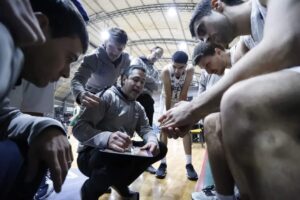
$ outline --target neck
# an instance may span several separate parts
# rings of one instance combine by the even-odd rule
[[[123,87],[117,87],[117,88],[121,94],[122,94],[124,98],[131,101],[135,100],[136,99],[131,99],[126,93],[126,92]]]
[[[234,33],[233,31],[233,33],[235,37],[239,36],[240,35],[247,35],[251,34],[251,23],[250,19],[251,13],[251,1],[249,1],[236,6],[225,6],[224,9],[224,15],[226,16],[233,26]]]
[[[232,65],[231,60],[231,56],[230,51],[228,51],[224,54],[225,58],[224,59],[226,63],[225,62],[226,66],[225,64],[226,68],[230,68]]]

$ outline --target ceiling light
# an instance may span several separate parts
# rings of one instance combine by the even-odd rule
[[[101,32],[101,39],[103,40],[107,40],[110,36],[108,31],[106,30],[105,30]]]
[[[177,15],[177,11],[175,7],[171,7],[169,8],[167,13],[169,17],[173,17]]]

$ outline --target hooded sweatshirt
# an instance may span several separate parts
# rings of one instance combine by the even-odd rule
[[[135,132],[146,142],[152,141],[158,144],[156,136],[152,128],[149,124],[149,122],[144,110],[140,103],[134,100],[129,100],[121,90],[122,89],[115,86],[113,86],[100,96],[100,92],[96,95],[100,97],[100,104],[96,107],[90,108],[86,108],[80,117],[77,123],[73,128],[73,134],[80,142],[78,150],[80,152],[87,146],[103,149],[107,148],[109,138],[112,133],[117,131],[126,132],[132,138]]]

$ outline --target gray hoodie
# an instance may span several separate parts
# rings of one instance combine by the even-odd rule
[[[79,94],[87,90],[93,93],[97,93],[106,87],[114,84],[117,80],[119,76],[130,64],[130,60],[128,54],[124,52],[121,55],[120,62],[115,66],[108,56],[105,50],[103,45],[94,50],[96,51],[89,55],[85,56],[81,65],[75,73],[74,77],[71,81],[71,89],[76,101]]]
[[[78,151],[84,149],[83,145],[90,146],[103,149],[108,147],[107,146],[110,135],[114,132],[118,131],[125,132],[131,137],[133,136],[134,132],[137,132],[138,134],[145,142],[152,141],[158,144],[156,136],[152,128],[149,124],[149,122],[143,107],[135,100],[128,100],[124,94],[117,87],[113,86],[104,93],[100,98],[101,98],[99,106],[91,108],[87,108],[82,114],[78,120],[77,124],[73,128],[73,134],[80,142]],[[96,95],[99,96],[100,92]]]

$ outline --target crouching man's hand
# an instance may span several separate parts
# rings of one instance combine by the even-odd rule
[[[132,143],[130,138],[126,133],[119,131],[112,133],[109,138],[108,144],[108,148],[119,152],[124,152],[126,148],[133,144]]]
[[[159,148],[156,142],[150,141],[146,143],[141,149],[142,150],[149,150],[152,154],[154,156],[159,154]]]
[[[28,168],[27,172],[26,181],[30,182],[36,177],[38,169],[41,165],[42,162],[45,163],[46,167],[49,168],[55,191],[60,193],[61,187],[66,177],[68,171],[71,166],[73,159],[72,151],[71,146],[67,138],[59,128],[52,127],[47,128],[35,138],[30,145],[28,155]]]

